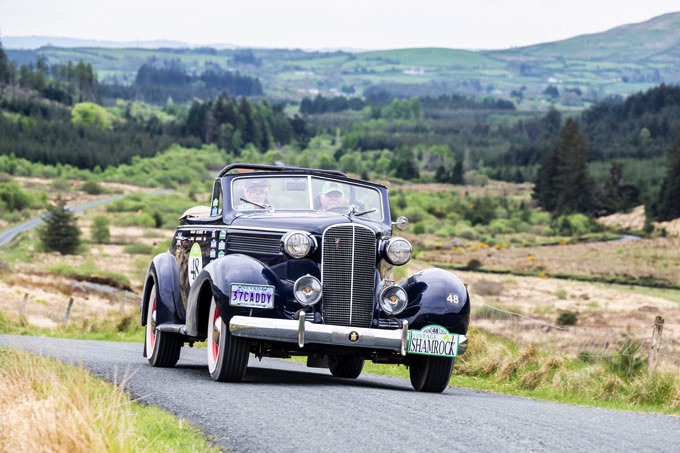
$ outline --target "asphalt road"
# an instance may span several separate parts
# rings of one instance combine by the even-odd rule
[[[0,248],[8,243],[17,235],[32,229],[43,223],[43,219],[42,216],[27,221],[0,232]],[[78,205],[69,207],[68,209],[73,212],[78,213],[83,212],[87,209],[98,205],[122,199],[125,195],[116,195],[98,199],[97,199]],[[160,189],[147,193],[150,195],[164,194],[172,191],[168,189]]]
[[[38,217],[22,223],[1,232],[0,233],[0,247],[5,245],[17,235],[30,230],[43,223],[43,217]],[[120,199],[124,197],[124,195],[118,195],[97,199],[77,206],[69,207],[72,212],[82,212],[88,208]]]
[[[204,430],[216,444],[232,452],[320,452],[491,451],[498,452],[554,451],[623,452],[632,451],[675,452],[680,444],[680,417],[614,411],[535,401],[452,387],[441,394],[414,393],[408,380],[364,374],[356,380],[333,378],[327,370],[307,368],[303,365],[283,360],[265,359],[260,362],[252,356],[244,383],[213,383],[208,373],[204,349],[184,348],[177,367],[170,369],[151,368],[142,356],[142,343],[123,343],[0,335],[0,345],[37,352],[72,363],[81,364],[99,376],[125,381],[125,386],[132,395],[147,404],[153,404],[187,419]]]

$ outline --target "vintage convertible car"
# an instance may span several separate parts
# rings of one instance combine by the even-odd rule
[[[168,251],[153,258],[146,277],[141,310],[141,324],[146,326],[144,355],[152,366],[169,367],[176,365],[183,345],[206,340],[209,375],[216,381],[240,381],[245,375],[249,355],[275,357],[307,356],[307,366],[326,367],[335,377],[354,378],[360,376],[365,361],[408,365],[412,385],[417,391],[442,392],[448,385],[455,357],[466,350],[470,305],[467,287],[449,272],[435,268],[421,271],[397,283],[393,277],[393,267],[407,264],[413,252],[409,241],[392,235],[393,224],[402,229],[408,222],[402,217],[392,224],[386,187],[348,177],[341,172],[280,166],[234,164],[226,166],[216,177],[209,206],[191,208],[182,215]]]

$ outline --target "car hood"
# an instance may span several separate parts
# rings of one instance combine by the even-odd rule
[[[341,214],[324,211],[280,211],[276,212],[267,212],[245,213],[237,216],[229,223],[233,227],[243,226],[244,227],[277,230],[300,230],[309,232],[315,234],[322,234],[324,230],[333,225],[352,223],[363,225],[371,229],[377,234],[381,236],[390,234],[391,229],[382,223]]]

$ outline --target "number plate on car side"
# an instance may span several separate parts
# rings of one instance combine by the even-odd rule
[[[409,330],[408,334],[407,351],[410,354],[415,354],[448,357],[457,357],[458,349],[459,334],[449,333],[447,329],[437,325],[429,325],[420,330]]]
[[[270,309],[274,307],[274,287],[266,285],[257,285],[237,283],[231,284],[230,299],[230,305],[233,306],[253,308]]]

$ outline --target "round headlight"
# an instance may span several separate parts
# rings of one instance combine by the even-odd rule
[[[394,238],[389,240],[385,250],[386,260],[392,264],[397,266],[405,264],[411,259],[412,253],[412,246],[406,239],[400,238]]]
[[[379,300],[382,310],[389,315],[396,315],[400,313],[405,309],[408,302],[408,297],[405,290],[399,286],[390,286],[385,288],[381,291]]]
[[[296,300],[302,305],[309,306],[313,305],[320,300],[322,293],[322,287],[320,281],[311,275],[307,275],[298,279],[294,284],[294,292]]]
[[[282,238],[282,247],[285,253],[292,258],[299,259],[308,255],[312,250],[315,243],[314,239],[305,232],[293,231],[285,234]]]

